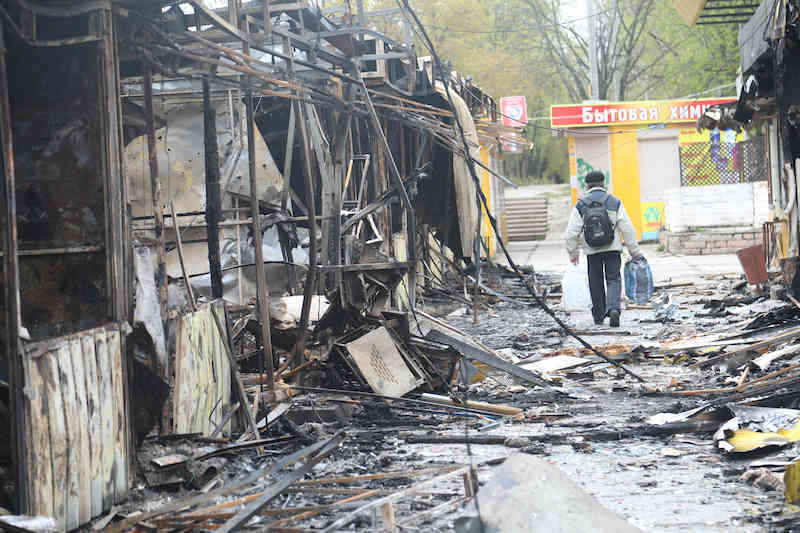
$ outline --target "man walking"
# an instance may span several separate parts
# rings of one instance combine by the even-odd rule
[[[622,244],[620,233],[632,257],[640,257],[641,253],[637,242],[635,229],[620,200],[606,192],[604,188],[605,176],[601,171],[591,171],[585,178],[588,190],[584,198],[578,201],[572,211],[565,236],[567,250],[572,264],[579,264],[579,240],[583,245],[587,257],[589,285],[592,303],[592,312],[595,324],[603,324],[605,317],[610,317],[610,327],[619,327],[620,317],[621,278],[620,273]]]

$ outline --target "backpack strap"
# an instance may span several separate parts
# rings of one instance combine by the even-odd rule
[[[586,204],[583,201],[583,199],[579,199],[576,203],[575,207],[579,213],[582,218],[584,216],[584,212],[586,208]]]
[[[619,211],[621,205],[621,201],[617,198],[606,193],[606,197],[604,201],[607,209],[615,212]]]

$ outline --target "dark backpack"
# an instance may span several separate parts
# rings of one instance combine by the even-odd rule
[[[577,207],[583,219],[583,229],[585,242],[590,247],[595,248],[599,248],[610,245],[614,241],[614,237],[616,224],[613,225],[608,214],[607,202],[610,196],[605,192],[603,196],[600,200],[592,200],[587,203],[582,200],[579,202]]]

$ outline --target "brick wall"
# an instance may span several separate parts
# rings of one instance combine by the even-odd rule
[[[679,233],[665,232],[660,232],[660,241],[667,253],[686,255],[701,255],[730,254],[747,247],[762,244],[762,233],[761,228],[732,228],[731,229],[694,232],[683,232]]]

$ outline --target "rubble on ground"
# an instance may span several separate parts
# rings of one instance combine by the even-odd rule
[[[596,345],[612,362],[599,358],[553,328],[551,319],[531,303],[482,293],[478,324],[471,309],[460,307],[442,319],[418,309],[413,312],[344,312],[332,297],[330,307],[311,325],[307,348],[313,355],[301,384],[279,378],[287,351],[281,358],[275,386],[286,393],[278,402],[259,403],[265,381],[257,371],[240,373],[250,403],[255,402],[260,438],[224,432],[217,436],[152,434],[145,440],[138,457],[140,483],[131,501],[107,517],[109,532],[138,527],[193,529],[322,530],[418,527],[429,530],[469,527],[476,479],[491,480],[508,456],[536,456],[562,469],[564,478],[602,480],[604,467],[636,477],[624,491],[601,482],[598,497],[614,522],[614,513],[645,530],[670,530],[671,509],[655,512],[647,520],[629,510],[651,492],[678,489],[697,495],[698,507],[684,509],[680,524],[713,523],[716,531],[748,531],[782,521],[783,473],[791,469],[800,437],[799,397],[791,387],[800,381],[800,307],[791,302],[770,300],[766,291],[753,291],[736,275],[724,275],[692,283],[661,284],[654,299],[665,293],[693,320],[657,319],[655,306],[635,306],[624,313],[629,335],[618,337],[605,326],[586,326],[600,338],[625,339],[625,344]],[[757,508],[740,509],[735,501],[704,506],[714,494],[735,493],[757,504]],[[245,352],[253,315],[244,310],[233,324]],[[560,289],[555,277],[535,276],[539,291],[556,296]],[[273,336],[298,334],[282,318],[272,321]],[[700,316],[716,302],[725,302],[725,318]],[[645,380],[641,384],[614,364],[630,365]],[[486,521],[493,521],[492,495],[485,502]],[[498,282],[490,291],[504,295],[505,284]],[[485,271],[486,285],[498,270]]]

